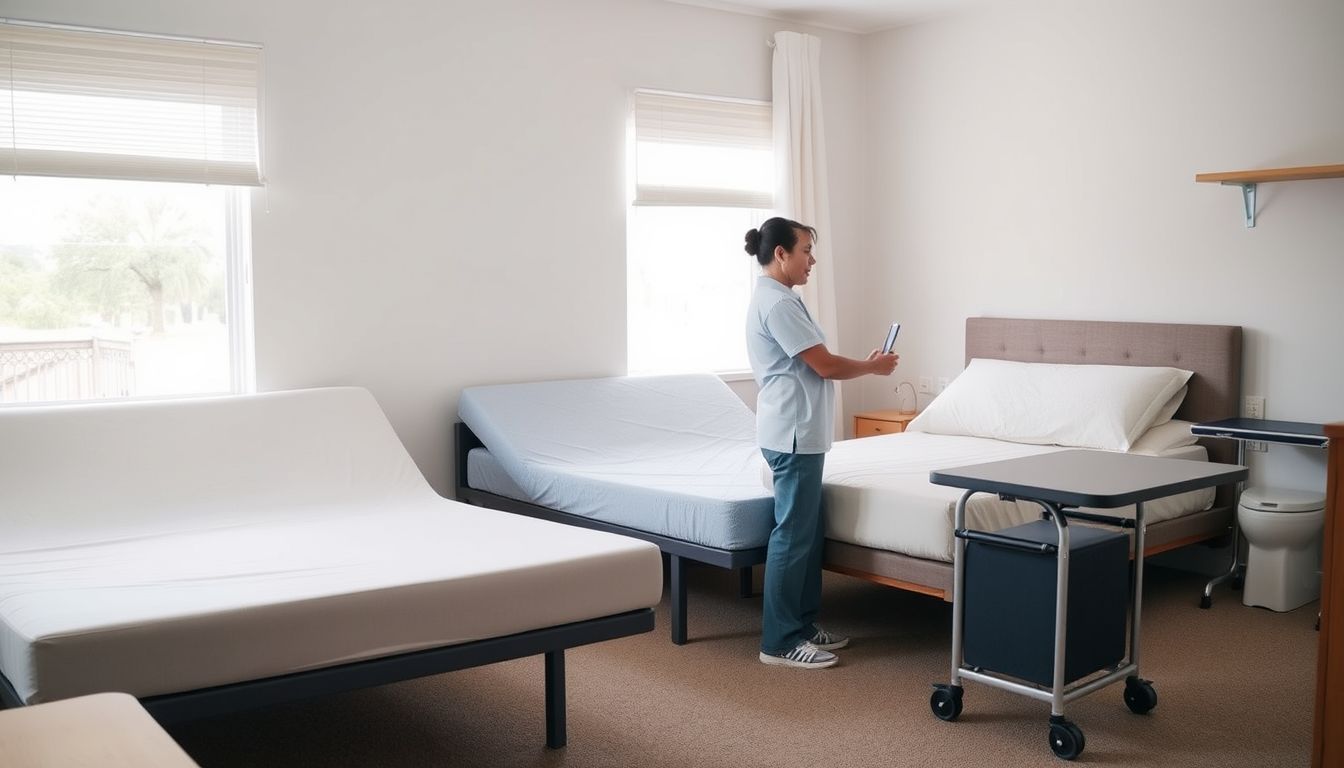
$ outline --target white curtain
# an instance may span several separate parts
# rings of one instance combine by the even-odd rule
[[[803,301],[826,335],[829,349],[838,353],[839,339],[833,275],[837,272],[836,253],[826,246],[834,236],[830,224],[820,72],[820,40],[814,36],[791,32],[777,32],[774,37],[773,72],[773,118],[776,177],[775,211],[780,215],[818,229],[820,241],[815,248],[818,262],[802,292]],[[844,437],[843,420],[836,418],[836,437]],[[838,387],[836,402],[837,414],[843,413]]]

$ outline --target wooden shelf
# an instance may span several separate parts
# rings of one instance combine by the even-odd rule
[[[1255,227],[1256,199],[1257,184],[1261,183],[1338,178],[1344,178],[1344,163],[1334,165],[1325,165],[1195,174],[1195,182],[1202,182],[1238,186],[1242,193],[1246,228]]]
[[[1195,174],[1195,182],[1213,182],[1233,184],[1256,183],[1337,178],[1344,178],[1344,164],[1239,171]]]

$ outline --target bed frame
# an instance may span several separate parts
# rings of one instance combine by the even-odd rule
[[[371,659],[336,666],[258,680],[143,698],[140,703],[159,723],[166,724],[401,681],[544,653],[546,746],[557,749],[567,744],[564,653],[566,649],[650,631],[654,628],[654,610],[647,608],[634,611],[462,644]],[[8,679],[0,674],[0,709],[25,705]]]
[[[734,550],[711,547],[561,511],[469,487],[467,483],[468,454],[472,449],[484,447],[483,443],[464,423],[458,422],[455,426],[456,499],[470,504],[572,525],[619,534],[651,542],[660,548],[667,560],[671,607],[670,636],[674,644],[681,645],[687,643],[687,590],[685,570],[690,561],[738,571],[739,595],[745,597],[752,595],[753,566],[765,562],[766,547]]]
[[[1187,396],[1175,417],[1192,421],[1206,421],[1236,416],[1240,392],[1242,335],[1240,326],[987,318],[971,318],[966,321],[965,359],[988,358],[1030,362],[1156,366],[1171,366],[1193,371]],[[739,593],[745,596],[751,593],[752,566],[765,562],[765,547],[732,551],[713,548],[563,512],[469,487],[466,482],[468,451],[484,445],[463,423],[456,424],[456,497],[463,502],[625,535],[656,543],[669,558],[672,610],[671,633],[674,644],[686,643],[686,608],[685,561],[692,561],[739,570]],[[924,559],[827,539],[824,560],[825,569],[886,585],[952,600],[952,563]],[[1147,526],[1145,556],[1229,535],[1234,518],[1234,486],[1219,487],[1212,509]],[[1228,440],[1201,440],[1213,461],[1235,463],[1235,447]]]
[[[984,358],[1029,362],[1153,366],[1171,366],[1193,371],[1187,395],[1175,418],[1198,422],[1237,416],[1240,391],[1242,335],[1240,326],[987,318],[971,318],[966,321],[965,359]],[[953,565],[828,539],[824,559],[826,569],[883,584],[952,600]],[[1234,518],[1235,486],[1218,487],[1212,509],[1147,526],[1145,556],[1229,535]],[[1236,463],[1235,444],[1227,440],[1201,439],[1211,461]]]

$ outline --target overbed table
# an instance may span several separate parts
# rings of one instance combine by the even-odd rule
[[[1057,757],[1072,759],[1082,752],[1085,741],[1081,729],[1064,717],[1064,704],[1124,678],[1124,701],[1131,710],[1142,715],[1156,706],[1156,694],[1150,682],[1138,677],[1144,549],[1143,503],[1171,495],[1244,480],[1248,469],[1239,465],[1160,458],[1105,451],[1069,450],[930,472],[930,483],[966,489],[956,505],[955,517],[953,630],[950,685],[937,684],[930,703],[936,717],[954,721],[962,709],[962,677],[1051,703],[1050,744]],[[1055,614],[1053,686],[1048,688],[965,666],[963,656],[965,554],[967,538],[1016,547],[1028,546],[1023,540],[965,529],[966,504],[973,495],[981,492],[1038,504],[1057,528],[1057,585]],[[1064,662],[1066,642],[1069,553],[1069,518],[1134,528],[1134,556],[1127,659],[1100,677],[1086,677],[1066,687]],[[1134,520],[1077,511],[1079,507],[1112,509],[1135,504]]]

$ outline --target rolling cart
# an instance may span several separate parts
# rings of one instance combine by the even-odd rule
[[[1056,756],[1070,761],[1082,753],[1086,742],[1082,730],[1064,716],[1066,703],[1124,679],[1124,702],[1133,713],[1144,714],[1156,707],[1157,697],[1151,682],[1139,677],[1139,659],[1144,548],[1143,502],[1184,492],[1241,481],[1248,474],[1244,466],[1143,456],[1105,451],[1069,450],[1034,456],[930,472],[931,483],[965,489],[955,508],[954,595],[950,683],[937,684],[929,702],[935,717],[954,722],[962,711],[964,678],[1051,703],[1048,743]],[[965,658],[967,543],[1054,560],[1053,627],[1035,627],[1036,635],[1052,638],[1048,663],[1049,683],[1032,679],[1031,664],[1009,655],[991,654],[989,659],[972,665]],[[1128,656],[1111,663],[1106,638],[1086,638],[1088,646],[1098,642],[1100,649],[1069,647],[1070,623],[1071,594],[1070,552],[1080,556],[1079,573],[1091,547],[1075,544],[1095,544],[1106,550],[1105,535],[1080,530],[1076,542],[1070,540],[1070,518],[1134,529],[1134,562],[1128,600],[1129,626]],[[967,500],[981,492],[1038,504],[1054,530],[1054,541],[1025,526],[996,533],[968,530],[965,525]],[[1112,509],[1135,504],[1134,519],[1079,512],[1080,507]],[[1031,639],[1033,627],[1018,637]]]

